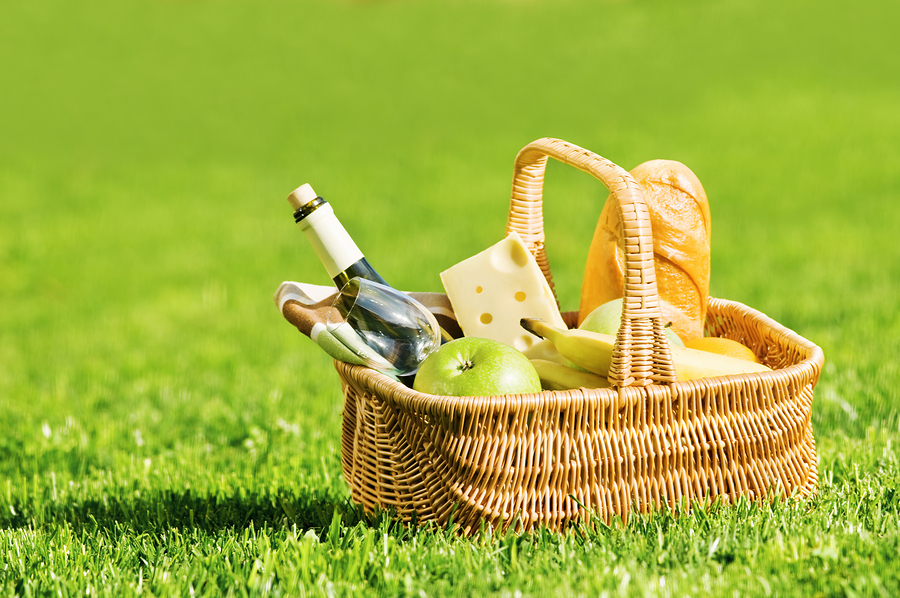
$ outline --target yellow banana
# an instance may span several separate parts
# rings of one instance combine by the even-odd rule
[[[681,381],[728,375],[772,371],[769,367],[759,363],[695,349],[675,347],[671,346],[671,350],[676,372],[677,380]]]
[[[521,352],[531,360],[543,360],[557,363],[572,368],[574,364],[560,354],[558,350],[550,340],[544,339],[536,342],[528,348]]]
[[[531,359],[530,362],[534,367],[540,377],[542,388],[546,390],[564,390],[582,388],[608,388],[610,385],[606,379],[595,374],[574,369],[556,362],[542,359]]]
[[[607,377],[610,365],[615,337],[608,335],[577,329],[568,330],[555,327],[538,319],[522,318],[521,325],[527,330],[538,336],[551,340],[562,355],[574,364],[600,376]],[[669,345],[679,381],[736,374],[770,371],[768,367],[748,360],[738,359],[705,351],[678,347]]]
[[[523,318],[520,322],[523,327],[533,334],[551,341],[562,356],[591,373],[606,377],[610,366],[615,337],[608,335],[576,329],[564,329],[555,327],[542,320],[529,318]]]

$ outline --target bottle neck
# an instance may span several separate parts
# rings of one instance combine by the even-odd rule
[[[315,252],[331,278],[336,279],[344,272],[358,261],[363,260],[364,256],[335,215],[332,208],[324,199],[318,198],[295,211],[295,219],[299,227],[307,237]]]
[[[296,209],[294,213],[295,222],[298,223],[321,206],[328,203],[322,197],[318,196],[313,200]]]
[[[382,284],[386,286],[390,286],[371,266],[364,257],[347,268],[341,271],[337,276],[333,276],[332,279],[339,290],[352,279],[356,277],[361,278]]]

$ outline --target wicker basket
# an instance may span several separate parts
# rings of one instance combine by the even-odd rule
[[[754,499],[773,495],[812,494],[817,486],[817,457],[810,419],[814,388],[825,358],[820,348],[759,312],[735,302],[710,298],[706,326],[709,335],[737,339],[750,347],[774,371],[674,383],[671,357],[662,330],[655,279],[649,219],[641,190],[627,171],[588,151],[559,140],[543,138],[526,146],[516,157],[508,231],[517,231],[532,251],[553,287],[544,247],[542,212],[543,176],[548,156],[592,174],[616,194],[626,226],[625,237],[627,280],[623,321],[614,353],[611,389],[556,391],[527,395],[480,397],[441,397],[418,393],[370,369],[335,361],[345,395],[342,436],[342,468],[354,500],[368,509],[392,509],[405,521],[455,522],[465,534],[479,528],[482,520],[492,527],[526,529],[542,526],[557,530],[593,514],[608,522],[617,515],[626,521],[631,509],[673,508],[680,503],[743,496]],[[563,317],[573,327],[577,313],[567,312]]]

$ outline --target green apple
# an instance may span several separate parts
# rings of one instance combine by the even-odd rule
[[[415,390],[429,394],[447,396],[488,396],[495,395],[536,393],[542,390],[539,376],[527,357],[513,347],[498,341],[476,337],[464,337],[446,343],[426,357],[417,372],[413,386]]]
[[[615,336],[617,333],[621,323],[623,304],[623,299],[619,298],[610,301],[599,306],[586,317],[578,328],[580,329]],[[684,348],[684,344],[677,334],[668,327],[666,327],[665,332],[670,344]]]

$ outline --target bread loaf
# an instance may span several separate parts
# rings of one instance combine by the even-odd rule
[[[710,267],[710,215],[706,194],[694,173],[679,161],[653,160],[637,166],[630,173],[643,190],[649,210],[654,244],[655,274],[664,318],[684,342],[702,336],[707,305]],[[595,308],[610,300],[622,297],[624,292],[623,276],[624,264],[618,206],[614,196],[610,195],[601,213],[588,254],[578,319],[579,324]]]

